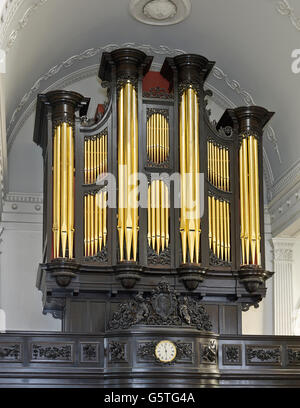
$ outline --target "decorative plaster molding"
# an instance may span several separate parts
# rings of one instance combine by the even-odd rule
[[[2,9],[0,20],[1,24],[0,25],[1,26],[0,33],[0,39],[1,45],[8,27],[10,24],[16,12],[25,0],[6,0],[6,1]]]
[[[10,192],[5,195],[5,201],[11,203],[22,203],[39,204],[43,205],[43,194],[35,193],[37,194],[27,193],[20,193]]]
[[[225,81],[226,85],[230,88],[236,93],[240,96],[246,105],[256,105],[252,96],[249,92],[243,89],[238,81],[230,79],[227,74],[224,73],[220,68],[215,66],[212,71],[212,74],[216,79]],[[280,163],[282,163],[281,155],[279,151],[278,140],[276,136],[273,128],[268,124],[265,129],[265,134],[268,140],[273,146],[278,156]]]
[[[295,240],[291,239],[283,238],[274,238],[273,240],[274,252],[274,261],[290,262],[291,264],[293,261],[293,249],[295,244]]]
[[[6,53],[7,51],[7,54],[12,47],[16,40],[20,31],[27,25],[30,18],[36,11],[39,7],[45,4],[48,0],[40,0],[30,6],[23,15],[21,19],[18,21],[18,25],[17,28],[12,31],[8,38],[8,41],[5,47]]]
[[[5,197],[3,203],[3,209],[1,222],[1,226],[7,228],[14,229],[18,229],[23,228],[26,224],[28,229],[39,230],[42,224],[43,206],[43,194],[23,193],[8,193]]]
[[[300,31],[300,17],[297,17],[294,10],[290,5],[287,0],[279,0],[276,5],[276,9],[280,14],[284,16],[288,16],[293,26],[299,31]]]

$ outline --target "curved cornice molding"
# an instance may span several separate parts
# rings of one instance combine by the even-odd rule
[[[68,68],[81,61],[96,57],[102,52],[110,52],[117,48],[126,47],[131,47],[136,48],[148,54],[153,54],[157,56],[166,56],[173,57],[185,53],[185,51],[178,49],[172,49],[166,46],[162,45],[158,47],[154,47],[150,45],[131,43],[125,43],[120,45],[116,44],[109,44],[100,48],[94,48],[88,49],[79,54],[73,56],[53,67],[45,74],[38,79],[27,93],[23,97],[14,111],[9,122],[7,131],[8,135],[8,145],[11,146],[11,135],[16,133],[14,130],[15,124],[19,122],[18,117],[23,109],[30,104],[31,99],[35,97],[37,93],[41,91],[42,84],[54,77],[63,70]],[[246,105],[255,104],[253,98],[250,93],[242,88],[238,81],[230,79],[230,77],[220,68],[215,66],[212,71],[212,76],[218,80],[222,80],[231,90],[239,96]],[[278,145],[278,140],[272,127],[269,124],[266,129],[266,133],[267,139],[273,146],[278,155],[280,162],[281,160]]]
[[[11,32],[5,45],[3,46],[7,54],[14,44],[21,30],[25,27],[26,27],[31,17],[36,11],[39,7],[45,4],[49,0],[40,0],[34,3],[29,7],[27,9],[20,20],[19,20],[16,28]],[[3,37],[3,41],[4,41],[5,33],[4,33]]]
[[[298,17],[295,13],[294,9],[292,8],[287,0],[279,0],[281,1],[277,1],[276,8],[276,9],[280,14],[284,16],[288,16],[293,26],[299,31],[300,31],[300,17]]]

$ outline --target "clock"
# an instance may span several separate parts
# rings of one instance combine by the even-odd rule
[[[156,346],[155,351],[155,355],[157,359],[161,362],[166,363],[172,362],[176,357],[177,352],[176,345],[172,342],[168,340],[164,340],[159,342]]]

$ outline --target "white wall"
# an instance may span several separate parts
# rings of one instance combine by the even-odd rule
[[[294,258],[293,267],[293,294],[294,314],[294,319],[293,324],[294,334],[296,335],[300,335],[300,240],[298,239],[299,240],[295,240],[295,244],[293,252],[293,260]]]
[[[7,330],[31,330],[35,331],[60,330],[61,326],[61,322],[50,317],[42,315],[42,305],[41,294],[35,287],[37,268],[41,258],[41,226],[37,224],[28,224],[4,223],[4,230],[2,235],[1,254],[1,278],[0,285],[1,293],[0,297],[1,301],[1,308],[6,312],[6,326]]]

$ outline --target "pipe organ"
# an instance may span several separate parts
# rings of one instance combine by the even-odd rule
[[[163,279],[183,296],[180,307],[183,313],[185,299],[199,299],[208,310],[214,322],[224,322],[215,324],[214,331],[223,333],[240,332],[241,310],[259,302],[266,294],[265,280],[273,274],[265,269],[262,150],[263,128],[274,114],[261,107],[249,106],[226,110],[218,122],[211,121],[207,106],[211,93],[204,85],[215,63],[199,55],[184,54],[171,58],[166,58],[158,74],[151,71],[152,57],[136,49],[126,48],[103,53],[98,76],[108,91],[104,114],[96,120],[87,119],[89,99],[75,92],[53,91],[38,96],[34,141],[42,147],[44,163],[44,207],[43,260],[39,269],[37,286],[43,292],[44,312],[53,313],[62,319],[64,331],[92,332],[107,329],[113,312],[125,296],[132,298],[138,294],[149,294]],[[139,310],[146,315],[149,305]],[[159,88],[156,82],[157,77],[164,87]],[[161,317],[161,325],[168,321]],[[74,321],[75,314],[81,318]],[[151,82],[147,90],[145,84]]]

